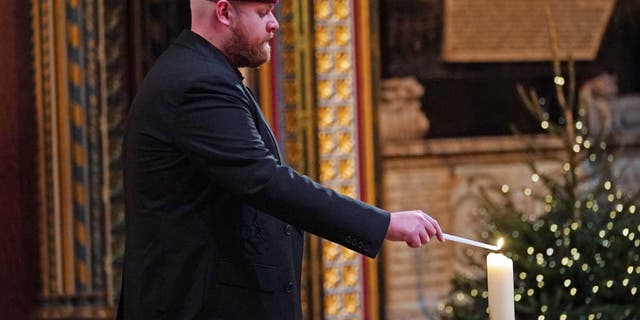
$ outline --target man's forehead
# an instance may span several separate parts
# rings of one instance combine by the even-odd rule
[[[241,0],[231,0],[232,4],[234,2],[238,5],[242,7],[249,8],[253,8],[250,10],[270,10],[268,11],[274,10],[276,5],[277,5],[277,0],[273,1],[261,1],[255,0],[257,1]]]
[[[267,5],[270,9],[274,8],[277,4],[279,0],[231,0],[231,2],[234,2],[241,3],[244,5],[256,7],[267,7]]]
[[[278,2],[278,0],[234,0],[232,1],[249,2],[266,3],[273,4],[277,4]]]

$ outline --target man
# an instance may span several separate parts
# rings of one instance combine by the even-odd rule
[[[251,91],[243,85],[238,67],[257,67],[270,59],[269,41],[279,27],[273,11],[277,0],[242,1],[238,0],[191,0],[192,30],[183,32],[151,69],[133,102],[127,122],[123,148],[126,201],[126,248],[119,318],[139,320],[144,319],[301,319],[300,292],[300,274],[304,230],[343,245],[370,257],[376,257],[384,239],[407,242],[411,247],[419,247],[434,236],[443,241],[439,224],[421,211],[390,213],[329,190],[284,165],[275,140]]]

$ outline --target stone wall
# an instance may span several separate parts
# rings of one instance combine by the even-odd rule
[[[507,136],[499,137],[456,139],[442,139],[427,141],[410,141],[387,144],[383,147],[382,183],[383,207],[392,211],[420,209],[437,218],[445,232],[469,238],[477,238],[478,219],[474,216],[479,208],[476,196],[479,186],[508,184],[512,191],[521,194],[525,187],[535,188],[530,178],[532,174],[526,165],[527,154],[525,141],[520,138]],[[413,249],[402,243],[385,243],[383,258],[385,318],[394,320],[413,319],[431,319],[429,313],[435,314],[443,296],[448,293],[450,280],[455,271],[464,271],[465,266],[460,263],[464,251],[472,248],[451,242],[441,243],[435,241],[419,249]],[[561,144],[548,138],[536,138],[536,144],[546,149],[550,155],[558,151]],[[523,195],[517,203],[526,210],[543,212],[532,206],[537,205]],[[554,170],[552,165],[539,158],[538,165],[545,171]]]

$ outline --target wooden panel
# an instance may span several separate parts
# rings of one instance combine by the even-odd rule
[[[551,45],[553,38],[550,32],[555,28],[557,33],[557,42],[560,56],[563,60],[570,56],[577,60],[591,60],[595,59],[600,43],[616,0],[569,0],[559,1],[537,0],[445,0],[445,6],[443,55],[445,60],[451,62],[535,61],[552,59]]]

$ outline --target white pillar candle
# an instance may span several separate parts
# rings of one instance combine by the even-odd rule
[[[513,261],[501,254],[495,253],[490,253],[487,257],[487,269],[489,315],[489,319],[494,320],[515,320],[514,294]]]

